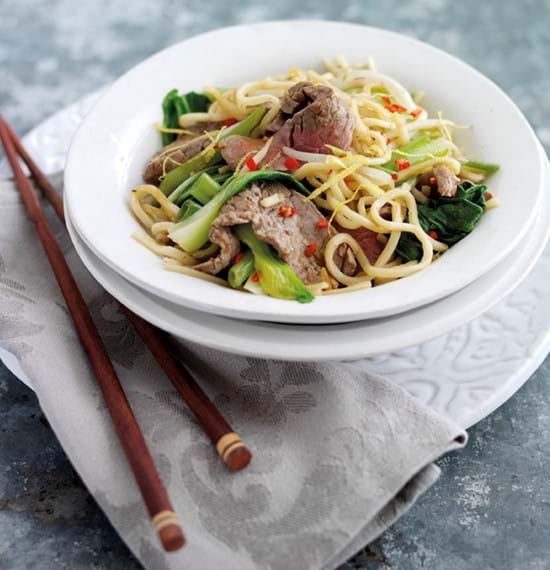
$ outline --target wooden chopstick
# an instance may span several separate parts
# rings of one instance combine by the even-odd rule
[[[252,455],[249,450],[197,383],[183,364],[173,356],[173,352],[169,349],[171,342],[165,333],[133,313],[121,304],[119,304],[126,315],[174,386],[186,403],[213,443],[217,451],[228,468],[235,471],[242,469],[250,463]],[[63,204],[60,194],[55,190],[47,178],[32,159],[13,130],[4,119],[4,124],[18,153],[29,169],[37,185],[54,209],[60,219],[65,220]]]
[[[15,180],[25,206],[33,222],[67,305],[102,392],[118,436],[161,542],[165,550],[173,551],[182,547],[185,541],[181,526],[172,506],[166,490],[159,476],[148,448],[102,341],[94,324],[87,306],[50,227],[37,196],[19,164],[14,144],[4,121],[0,115],[0,137],[13,172]]]
[[[58,217],[63,221],[65,221],[63,201],[61,196],[52,185],[49,180],[32,159],[22,144],[19,138],[4,118],[0,116],[0,120],[7,131],[15,148],[17,153],[27,166],[32,176],[40,190],[54,209]]]

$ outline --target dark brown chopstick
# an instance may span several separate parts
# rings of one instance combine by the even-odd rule
[[[185,401],[196,418],[210,438],[225,464],[232,470],[237,471],[247,466],[252,458],[252,454],[197,383],[183,364],[173,356],[169,349],[170,343],[167,335],[120,304],[122,309],[176,389]],[[63,202],[59,194],[29,155],[13,130],[4,119],[4,125],[8,130],[17,151],[29,169],[37,185],[52,206],[59,217],[64,220]]]
[[[19,138],[4,118],[0,116],[0,121],[2,121],[4,127],[8,132],[10,136],[17,153],[27,166],[32,176],[40,190],[54,209],[59,218],[64,221],[64,208],[61,196],[52,185],[49,180],[32,159],[22,144]]]
[[[173,356],[169,349],[171,342],[167,334],[153,326],[121,305],[120,306],[142,338],[150,351],[182,397],[213,443],[220,456],[228,468],[234,471],[241,470],[249,464],[252,458],[252,454],[236,433],[232,429],[225,419],[197,383],[182,363]]]
[[[117,433],[163,547],[168,551],[176,550],[182,547],[185,541],[181,527],[164,486],[159,476],[145,441],[108,355],[91,317],[90,313],[51,229],[37,196],[19,164],[14,144],[4,121],[0,115],[0,137],[13,172],[15,180],[25,206],[33,222],[67,305],[104,397]]]

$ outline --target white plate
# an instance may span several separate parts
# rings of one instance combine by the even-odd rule
[[[124,279],[95,256],[83,242],[68,215],[67,223],[75,248],[85,265],[104,288],[130,309],[157,326],[181,338],[224,351],[250,356],[293,361],[351,360],[384,353],[388,353],[421,343],[441,335],[471,320],[491,307],[514,288],[526,276],[544,249],[550,229],[550,195],[545,191],[540,215],[528,236],[508,258],[488,273],[457,293],[424,307],[399,315],[382,319],[335,325],[293,325],[230,319],[203,313],[174,304],[147,293]]]
[[[399,34],[357,25],[315,21],[265,23],[229,28],[201,35],[154,55],[124,75],[109,89],[84,120],[70,148],[65,175],[67,206],[74,224],[88,246],[106,263],[133,283],[172,302],[219,315],[282,322],[309,323],[346,322],[396,314],[447,296],[478,278],[510,253],[532,225],[542,187],[542,164],[534,134],[519,110],[496,85],[462,62],[433,47]],[[488,213],[473,233],[446,253],[438,262],[417,275],[370,290],[320,298],[307,305],[251,295],[162,270],[160,260],[129,237],[138,227],[127,206],[130,188],[138,183],[146,160],[160,144],[151,124],[160,119],[160,103],[164,94],[175,85],[185,89],[200,89],[209,84],[230,85],[282,71],[292,66],[318,67],[324,56],[342,53],[354,62],[363,62],[372,54],[382,70],[412,89],[423,89],[428,95],[425,106],[433,112],[441,109],[460,124],[475,125],[471,131],[460,131],[458,141],[472,157],[501,163],[502,171],[491,180],[491,188],[501,200],[501,207]]]

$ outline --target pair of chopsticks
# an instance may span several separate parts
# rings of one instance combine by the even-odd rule
[[[18,155],[27,165],[37,185],[54,209],[59,218],[64,221],[63,203],[60,196],[23,147],[20,140],[5,120],[0,115],[0,137],[13,172],[16,184],[29,215],[33,222],[67,305],[102,392],[118,436],[162,545],[166,551],[173,551],[183,547],[185,540],[180,523],[158,473],[147,445],[86,304],[52,231],[40,202],[30,182],[24,174],[18,160]],[[239,470],[247,466],[252,457],[251,453],[181,362],[172,355],[168,336],[121,305],[122,309],[148,348],[212,441],[227,467],[232,470]]]

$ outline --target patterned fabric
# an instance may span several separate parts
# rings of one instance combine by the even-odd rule
[[[188,544],[181,552],[166,556],[159,546],[114,432],[105,405],[83,353],[55,281],[13,186],[0,183],[0,347],[14,356],[32,384],[51,425],[81,477],[120,534],[146,568],[157,570],[188,568],[209,570],[286,569],[332,569],[382,532],[436,481],[440,471],[432,462],[446,452],[465,445],[466,433],[446,419],[435,415],[398,386],[367,372],[360,364],[333,363],[313,364],[274,362],[225,354],[187,343],[177,347],[199,381],[254,453],[253,463],[244,471],[234,474],[226,470],[199,426],[120,312],[115,301],[99,288],[78,260],[61,225],[52,219],[67,258],[86,298],[186,532]]]

